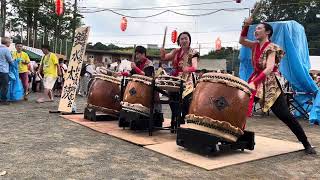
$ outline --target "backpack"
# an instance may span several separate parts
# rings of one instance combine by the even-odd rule
[[[86,67],[90,64],[83,64],[80,72],[80,76],[84,76],[86,72]]]

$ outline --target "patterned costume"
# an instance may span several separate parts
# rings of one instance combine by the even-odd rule
[[[273,43],[267,42],[266,41],[260,52],[260,44],[256,43],[254,48],[253,49],[252,58],[252,62],[254,69],[254,73],[250,76],[249,81],[249,82],[254,81],[257,76],[266,68],[268,55],[273,52],[276,52],[275,66],[273,71],[268,75],[262,83],[258,84],[256,88],[255,96],[259,98],[259,102],[263,112],[267,112],[271,107],[280,95],[281,93],[281,88],[277,82],[281,75],[278,69],[281,58],[283,57],[285,53],[284,52],[279,46]]]
[[[190,48],[189,49],[188,53],[184,53],[182,52],[182,48],[176,50],[175,56],[172,63],[174,69],[172,73],[172,76],[179,76],[186,81],[186,87],[184,91],[182,96],[183,98],[190,94],[193,91],[194,87],[193,77],[192,70],[192,58],[197,57],[199,58],[200,56],[198,52],[194,49]],[[191,72],[185,73],[183,73],[183,67],[187,67],[191,68]]]

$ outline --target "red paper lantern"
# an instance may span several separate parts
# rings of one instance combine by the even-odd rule
[[[64,9],[63,8],[63,0],[56,0],[55,7],[56,14],[59,16],[63,14]]]
[[[174,30],[171,35],[171,39],[174,44],[177,40],[177,32],[178,31]]]
[[[221,49],[221,41],[219,37],[218,37],[215,42],[216,51],[222,50]]]
[[[120,27],[122,31],[125,31],[127,27],[127,21],[126,17],[122,17]]]

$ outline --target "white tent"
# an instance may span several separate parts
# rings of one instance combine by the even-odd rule
[[[127,60],[128,59],[125,59],[121,60],[121,62],[118,67],[118,72],[127,71],[131,71],[131,61]]]
[[[310,71],[320,71],[320,56],[310,56],[310,62],[311,66]]]

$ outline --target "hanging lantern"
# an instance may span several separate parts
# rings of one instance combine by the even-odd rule
[[[218,37],[215,42],[215,46],[216,50],[217,51],[221,50],[221,41],[219,37]]]
[[[55,7],[56,14],[59,16],[63,14],[63,9],[64,11],[63,6],[63,0],[56,0]]]
[[[177,32],[178,31],[174,30],[171,35],[171,39],[174,44],[177,40]]]
[[[126,17],[122,17],[120,27],[122,31],[125,31],[127,27],[127,21]]]

